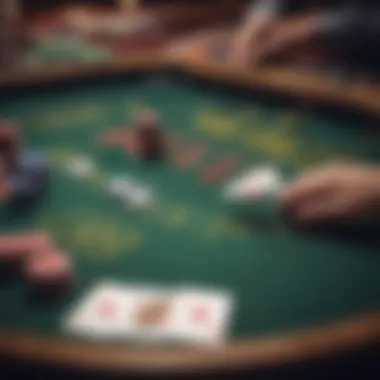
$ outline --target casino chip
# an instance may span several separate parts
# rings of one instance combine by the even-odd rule
[[[257,200],[266,196],[275,196],[282,187],[283,185],[283,180],[281,174],[277,168],[269,166],[267,167],[258,167],[249,170],[226,186],[223,191],[223,197],[228,200]]]
[[[131,178],[126,176],[112,178],[109,183],[108,188],[112,196],[119,200],[125,205],[134,207],[139,208],[143,208],[147,207],[152,203],[153,199],[153,194],[151,190],[145,187]]]
[[[87,178],[93,176],[96,172],[97,169],[95,164],[89,157],[83,156],[78,156],[69,160],[66,164],[66,169],[74,176],[80,178]]]

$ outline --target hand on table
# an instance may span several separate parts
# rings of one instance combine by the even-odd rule
[[[315,223],[331,221],[331,222],[362,221],[370,221],[380,217],[380,167],[363,166],[356,164],[334,164],[306,174],[287,187],[280,198],[281,208],[288,212],[292,218],[301,223]]]

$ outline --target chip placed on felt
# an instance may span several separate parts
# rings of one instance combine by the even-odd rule
[[[222,159],[208,167],[202,172],[201,177],[202,180],[207,183],[215,183],[220,181],[231,175],[236,169],[238,165],[239,161],[236,156],[231,154],[227,154]]]
[[[152,203],[153,199],[153,195],[152,191],[148,188],[144,186],[128,176],[125,175],[112,178],[108,184],[108,188],[111,195],[120,200],[124,204],[130,206],[139,208],[143,208],[148,206]]]
[[[21,257],[30,252],[34,254],[42,251],[50,249],[53,245],[49,235],[44,232],[34,231],[32,232],[22,233],[11,235],[0,236],[0,260],[5,260],[14,258]]]
[[[174,165],[179,168],[182,169],[188,168],[198,162],[206,152],[206,146],[205,146],[201,144],[195,144],[178,152],[175,156],[173,160]]]
[[[88,178],[96,174],[97,172],[97,168],[94,162],[88,157],[83,155],[84,156],[76,156],[72,158],[71,158],[67,161],[65,166],[69,173],[74,176],[80,178]]]
[[[70,257],[66,252],[50,250],[42,254],[35,254],[29,257],[26,264],[26,273],[29,280],[32,285],[44,284],[47,288],[48,287],[54,284],[62,284],[68,285],[71,281],[73,277],[73,265]]]
[[[228,200],[254,201],[259,200],[268,196],[275,196],[280,191],[283,186],[283,179],[281,173],[277,168],[270,166],[264,166],[251,169],[247,171],[231,182],[223,189],[223,197]]]

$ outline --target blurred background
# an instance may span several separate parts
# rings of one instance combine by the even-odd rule
[[[313,0],[275,2],[271,1],[227,0],[0,0],[0,86],[19,81],[52,76],[69,77],[79,72],[121,71],[130,63],[148,56],[163,60],[174,59],[189,62],[210,62],[220,65],[229,65],[234,70],[257,70],[263,68],[285,68],[297,73],[322,74],[334,83],[349,82],[375,84],[378,78],[380,34],[380,14],[375,1]],[[303,377],[309,379],[335,379],[341,375],[367,378],[367,373],[379,380],[379,350],[370,350],[350,356],[345,356],[306,365],[271,369],[258,373],[255,378],[268,379]],[[260,23],[270,9],[271,13],[265,35],[274,37],[261,44],[252,42],[250,33],[253,27]],[[0,369],[12,375],[23,376],[41,376],[38,369],[0,362]],[[52,368],[49,377],[57,379],[71,374]],[[282,9],[271,10],[274,3]],[[261,15],[256,20],[253,15]],[[235,378],[241,375],[234,372]]]
[[[229,62],[239,34],[244,34],[252,14],[257,13],[253,6],[266,1],[232,0],[108,0],[2,0],[0,11],[1,33],[0,50],[1,80],[9,79],[9,72],[35,75],[41,70],[46,71],[72,67],[121,65],[124,60],[132,59],[137,54],[155,51],[161,55],[179,55],[183,58]],[[290,66],[299,70],[306,70],[313,73],[322,71],[335,80],[353,76],[369,77],[368,69],[352,70],[352,60],[337,47],[352,45],[355,39],[362,48],[371,42],[366,42],[354,33],[336,36],[331,25],[343,22],[338,18],[354,5],[349,1],[284,1],[276,1],[287,11],[277,14],[276,36],[287,36],[279,41],[274,37],[275,49],[265,44],[268,52],[260,64]],[[311,38],[315,31],[305,30],[306,16],[333,9],[338,17],[325,16],[326,39]],[[355,51],[350,58],[364,55]],[[375,50],[370,45],[366,52]],[[288,2],[290,6],[284,7]]]

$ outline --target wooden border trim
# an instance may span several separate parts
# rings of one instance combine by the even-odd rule
[[[44,68],[34,71],[11,71],[5,76],[0,77],[0,86],[8,86],[31,85],[43,83],[52,83],[57,81],[78,79],[93,76],[103,77],[109,75],[130,72],[137,69],[140,70],[155,68],[153,69],[165,68],[168,64],[167,60],[163,58],[159,51],[144,53],[135,53],[131,58],[121,59],[108,64],[85,64],[81,66],[75,65],[60,65]]]
[[[196,62],[186,62],[185,60],[177,64],[187,73],[203,77],[217,79],[237,84],[241,86],[256,88],[279,93],[291,95],[310,100],[315,100],[338,106],[348,107],[352,107],[356,110],[369,113],[380,118],[380,86],[365,82],[361,82],[335,83],[322,74],[313,74],[301,73],[297,70],[277,67],[259,69],[253,72],[235,70],[227,65]]]
[[[374,312],[340,322],[336,322],[326,325],[279,335],[235,342],[227,346],[214,349],[154,349],[142,350],[136,349],[130,350],[119,347],[100,344],[96,346],[67,340],[54,340],[20,333],[0,332],[0,355],[32,361],[39,364],[45,364],[69,367],[73,369],[108,372],[116,371],[120,372],[131,371],[146,374],[189,372],[241,368],[245,367],[256,368],[319,358],[336,353],[340,353],[380,342],[380,312]]]
[[[48,68],[43,71],[11,72],[4,76],[0,77],[0,86],[26,85],[31,84],[46,83],[98,75],[99,76],[128,72],[137,69],[161,68],[170,67],[181,70],[187,73],[202,77],[225,81],[242,86],[291,95],[307,100],[321,101],[325,103],[343,107],[348,107],[380,117],[380,86],[365,82],[334,83],[322,74],[313,74],[301,73],[297,70],[275,67],[258,69],[256,72],[240,71],[223,64],[205,62],[189,61],[180,57],[178,59],[172,56],[163,54],[163,49],[152,52],[134,54],[132,58],[128,58],[107,64],[75,66],[67,66]]]
[[[118,346],[86,344],[78,341],[58,340],[16,332],[0,331],[0,355],[27,360],[31,360],[38,364],[61,365],[80,369],[108,371],[132,371],[149,374],[176,372],[193,372],[211,369],[221,370],[225,368],[258,367],[311,359],[366,346],[375,343],[380,343],[380,310],[360,316],[319,326],[271,336],[238,341],[217,349],[147,349],[129,349]],[[144,54],[125,61],[106,66],[75,68],[70,67],[37,75],[16,75],[0,80],[0,84],[7,85],[31,84],[84,77],[90,75],[103,75],[132,71],[136,69],[164,68],[172,66],[188,73],[248,86],[314,99],[318,99],[337,105],[355,107],[367,112],[380,116],[380,91],[379,87],[357,84],[332,84],[321,76],[312,76],[288,70],[272,69],[261,69],[255,73],[239,72],[223,65],[178,62],[158,54]]]

